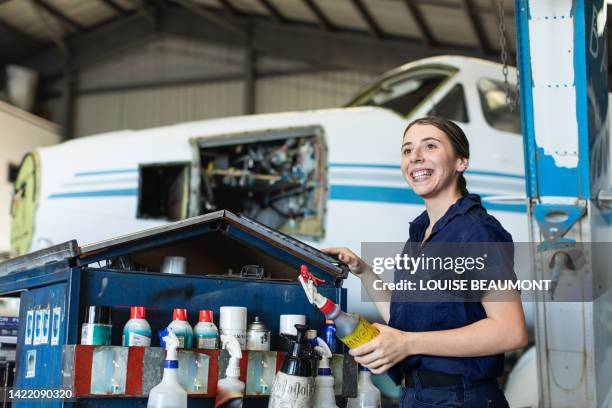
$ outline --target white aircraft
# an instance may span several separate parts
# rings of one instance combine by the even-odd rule
[[[12,207],[12,246],[15,253],[24,253],[76,238],[81,245],[219,209],[240,212],[318,247],[347,246],[359,253],[362,241],[404,242],[407,238],[409,222],[424,210],[423,201],[411,191],[402,176],[399,168],[401,140],[404,128],[412,119],[433,114],[454,120],[463,128],[470,141],[471,153],[470,167],[466,175],[469,190],[487,198],[485,205],[501,222],[517,242],[529,240],[525,203],[516,200],[525,195],[522,142],[519,111],[510,112],[506,102],[507,90],[514,99],[515,71],[511,67],[506,88],[501,65],[472,58],[447,56],[430,58],[407,64],[388,73],[366,87],[344,108],[236,117],[199,121],[137,131],[125,130],[81,138],[32,152],[25,159],[18,175]],[[374,308],[354,294],[348,298],[348,308],[375,317]],[[359,281],[351,276],[345,284],[350,294],[359,291]]]
[[[471,153],[470,167],[466,175],[469,190],[489,199],[485,205],[502,223],[517,243],[528,239],[526,208],[516,200],[524,195],[523,154],[519,112],[508,110],[501,65],[473,58],[447,56],[430,58],[407,64],[388,73],[366,87],[345,108],[236,117],[201,121],[136,131],[126,130],[76,139],[51,147],[40,148],[26,156],[18,175],[12,206],[12,248],[17,255],[76,238],[81,245],[219,209],[240,212],[319,247],[344,245],[359,252],[362,241],[403,242],[408,237],[408,223],[424,210],[423,201],[409,189],[399,169],[401,139],[405,126],[414,118],[434,114],[454,120],[462,126],[470,141]],[[509,78],[512,99],[515,73],[511,68]],[[357,283],[350,278],[347,283],[349,289]],[[349,308],[359,301],[349,298]]]
[[[192,122],[137,131],[125,130],[76,139],[51,147],[41,148],[27,155],[18,175],[12,207],[13,221],[11,243],[16,254],[23,253],[75,238],[81,243],[87,243],[223,208],[243,213],[320,247],[328,245],[347,245],[358,251],[362,241],[404,241],[407,237],[408,222],[423,211],[422,201],[410,191],[399,170],[401,136],[405,127],[413,118],[435,114],[458,121],[470,139],[471,157],[467,178],[470,191],[486,196],[524,197],[523,155],[519,113],[507,109],[501,65],[466,57],[435,57],[408,64],[389,72],[367,87],[345,108],[236,117]],[[524,206],[498,200],[485,204],[519,242],[528,239]],[[515,79],[512,69],[508,80]]]

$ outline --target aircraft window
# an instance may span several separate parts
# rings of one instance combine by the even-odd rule
[[[201,175],[200,214],[223,209],[243,214],[261,223],[290,235],[299,235],[311,238],[321,238],[324,234],[324,218],[326,195],[326,150],[322,130],[318,127],[306,127],[226,136],[216,140],[210,138],[199,140]]]
[[[166,163],[160,164],[140,165],[140,182],[137,218],[160,219],[175,221],[187,218],[187,210],[189,187],[189,163]]]
[[[455,121],[466,123],[470,122],[469,121],[463,85],[457,83],[444,97],[440,102],[436,104],[432,110],[427,115],[438,116]]]
[[[482,108],[485,119],[490,126],[498,130],[517,134],[521,135],[521,127],[520,108],[519,104],[512,113],[506,103],[506,91],[503,83],[489,79],[480,79],[477,84]],[[516,97],[516,91],[512,85],[510,88],[510,98],[513,99]]]
[[[352,101],[346,106],[376,106],[390,109],[402,116],[407,116],[425,100],[441,83],[452,75],[457,70],[431,68],[417,72],[408,72],[385,81],[375,86],[370,88]]]

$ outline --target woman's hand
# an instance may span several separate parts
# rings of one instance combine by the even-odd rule
[[[370,266],[352,251],[345,247],[331,247],[320,250],[328,255],[337,256],[339,260],[348,266],[352,274],[358,277],[367,293],[374,303],[381,317],[385,322],[389,322],[390,312],[391,293],[388,289],[382,290],[374,289],[376,281],[380,280],[379,276],[375,274]]]
[[[321,249],[321,251],[329,255],[337,256],[339,260],[347,265],[352,273],[357,276],[361,275],[365,272],[371,268],[358,256],[348,248],[344,247],[331,247],[327,248]]]
[[[416,353],[412,350],[411,339],[412,333],[401,331],[382,324],[374,323],[373,325],[380,331],[379,335],[369,342],[350,351],[356,362],[368,368],[373,374],[382,374],[407,357]]]

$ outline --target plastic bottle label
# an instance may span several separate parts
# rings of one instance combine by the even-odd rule
[[[297,408],[310,408],[312,405],[315,389],[314,379],[311,377],[305,377],[293,376],[280,372],[276,376],[270,395],[269,408],[282,408],[286,407]]]
[[[191,326],[187,322],[183,321],[175,321],[177,320],[171,322],[169,326],[174,332],[177,337],[179,344],[178,348],[193,348],[193,334]]]
[[[354,331],[350,334],[344,337],[341,337],[340,340],[350,348],[352,349],[360,346],[367,343],[373,339],[379,334],[379,330],[374,327],[366,320],[362,317],[360,317],[358,324]]]
[[[149,347],[151,343],[151,338],[144,335],[132,332],[130,332],[128,336],[128,346],[134,346]]]
[[[196,337],[197,348],[202,349],[217,349],[217,337],[215,336],[211,336],[198,335],[194,336]]]
[[[247,350],[262,351],[266,351],[270,350],[270,337],[268,331],[248,331],[247,334]]]
[[[81,344],[86,345],[93,345],[98,346],[111,344],[111,336],[112,326],[108,325],[83,323],[82,327],[81,336]]]

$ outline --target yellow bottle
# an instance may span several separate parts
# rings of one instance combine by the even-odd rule
[[[379,330],[372,326],[369,322],[359,315],[346,313],[342,311],[340,307],[329,300],[325,298],[325,302],[319,308],[325,315],[327,319],[333,320],[335,324],[337,337],[346,345],[352,349],[360,346],[375,338],[379,334]]]

